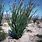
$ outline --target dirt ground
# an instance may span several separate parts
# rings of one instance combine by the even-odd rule
[[[38,37],[36,37],[37,34],[42,34],[42,22],[41,21],[39,25],[40,27],[38,27],[36,23],[34,24],[34,23],[32,23],[28,25],[29,27],[26,27],[26,29],[24,30],[24,33],[23,36],[19,39],[18,40],[15,40],[15,39],[8,39],[9,38],[9,36],[8,37],[6,37],[6,39],[3,41],[2,42],[36,42],[37,39],[38,39]],[[8,25],[8,23],[6,22],[3,25],[2,27],[6,33],[8,33],[9,28],[10,29],[9,25]],[[29,31],[28,33],[28,30],[31,30],[32,32]],[[40,27],[41,27],[41,28]]]

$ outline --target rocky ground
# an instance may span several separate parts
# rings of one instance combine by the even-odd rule
[[[24,29],[24,33],[23,36],[19,39],[17,40],[13,39],[9,39],[9,36],[7,37],[6,38],[4,41],[1,42],[37,42],[38,38],[39,39],[36,35],[38,34],[42,35],[42,22],[39,22],[41,23],[37,25],[36,23],[34,24],[35,23],[31,23],[27,26],[29,27],[26,27],[25,31]],[[10,28],[7,22],[5,22],[2,27],[7,34],[8,32],[8,31]],[[41,40],[42,40],[42,39],[41,38]]]

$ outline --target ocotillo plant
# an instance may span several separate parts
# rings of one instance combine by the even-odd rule
[[[21,3],[16,7],[12,9],[14,9],[12,12],[12,16],[11,23],[9,23],[9,24],[11,28],[11,30],[9,30],[9,36],[10,36],[15,39],[18,39],[22,37],[23,33],[24,30],[29,22],[30,22],[32,15],[30,17],[31,12],[34,8],[35,6],[33,2],[32,4],[32,0],[30,0],[30,1],[26,9],[23,9],[22,6],[23,5],[23,1],[19,2]],[[36,12],[35,10],[34,14]]]

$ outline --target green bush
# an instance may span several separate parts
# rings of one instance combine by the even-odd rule
[[[4,5],[3,4],[3,0],[0,0],[0,26],[3,24],[1,24],[3,16],[3,13],[4,9],[3,11]]]
[[[1,22],[2,22],[3,14],[4,13],[0,14],[0,27],[2,25]]]
[[[9,29],[9,36],[10,36],[15,39],[17,39],[21,38],[24,32],[23,32],[29,22],[30,22],[32,15],[30,17],[31,12],[34,7],[34,5],[33,5],[31,0],[30,0],[29,7],[27,5],[27,9],[25,8],[21,8],[23,4],[23,2],[20,3],[19,6],[15,7],[13,11],[12,12],[12,16],[11,23],[7,23],[10,25],[11,29],[10,31]],[[15,10],[15,8],[16,8],[16,9]],[[35,10],[35,12],[36,12],[36,11]],[[20,12],[20,13],[19,14],[19,12]]]
[[[0,42],[6,38],[6,34],[0,26]]]

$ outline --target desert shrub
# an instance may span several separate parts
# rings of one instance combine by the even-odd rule
[[[25,10],[25,8],[21,8],[23,4],[23,0],[22,2],[20,2],[19,6],[15,7],[15,10],[13,7],[14,11],[13,9],[12,14],[11,23],[8,22],[8,23],[11,28],[11,30],[9,30],[9,37],[10,35],[13,39],[17,39],[21,38],[24,32],[23,32],[29,22],[30,22],[32,15],[30,16],[32,9],[33,11],[34,5],[32,2],[32,0],[30,0],[29,4]],[[29,6],[29,7],[28,8],[28,6]],[[35,10],[35,12],[36,12],[36,11]],[[19,14],[19,12],[20,12],[20,13]]]
[[[6,34],[0,26],[0,42],[6,38]]]
[[[33,21],[34,24],[38,19],[39,17],[37,14],[36,16],[34,15],[32,19]]]
[[[37,40],[37,42],[42,42],[42,40]]]
[[[40,21],[41,23],[42,21],[42,15]]]
[[[0,26],[2,26],[1,21],[2,23],[3,14],[4,13],[0,14]]]
[[[0,41],[4,40],[5,38],[6,40],[6,33],[4,32],[0,32]]]
[[[38,34],[36,36],[40,38],[42,38],[42,35]]]
[[[0,27],[2,25],[1,22],[2,22],[3,14],[3,8],[4,6],[2,2],[4,1],[2,0],[0,0]]]
[[[38,38],[37,42],[42,42],[42,35],[38,34],[36,35]]]

